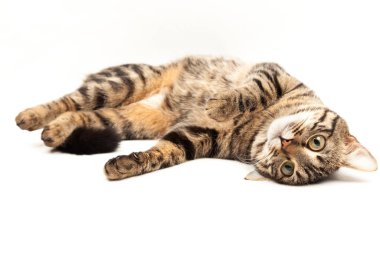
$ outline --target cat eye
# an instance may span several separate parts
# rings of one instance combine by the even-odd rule
[[[313,135],[307,142],[307,147],[313,151],[320,151],[324,148],[326,144],[326,140],[324,136],[320,135]]]
[[[295,167],[293,162],[289,161],[284,162],[281,166],[281,170],[282,174],[288,177],[292,175],[293,175],[294,171],[294,167]]]

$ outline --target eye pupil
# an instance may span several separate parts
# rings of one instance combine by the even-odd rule
[[[282,173],[286,176],[290,176],[292,175],[294,170],[294,166],[292,162],[290,161],[288,161],[284,163],[281,168]]]
[[[313,151],[320,151],[325,148],[326,142],[326,138],[321,135],[315,135],[317,136],[313,136],[308,140],[307,144],[308,148],[312,150]]]

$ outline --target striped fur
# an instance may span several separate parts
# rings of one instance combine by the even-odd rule
[[[346,155],[353,153],[352,142],[347,125],[343,119],[324,105],[312,90],[284,71],[279,65],[272,63],[264,63],[252,65],[229,59],[206,57],[187,57],[170,64],[159,66],[152,66],[144,64],[130,64],[109,68],[89,76],[78,90],[57,100],[27,109],[16,116],[16,124],[23,129],[32,130],[43,128],[42,139],[47,146],[57,148],[64,147],[69,139],[72,146],[72,136],[76,129],[113,129],[116,135],[123,139],[161,139],[156,145],[147,151],[114,158],[106,163],[105,170],[108,179],[117,180],[154,171],[195,159],[205,157],[232,159],[253,164],[261,175],[286,184],[305,184],[319,181],[332,173],[342,166],[347,166]],[[326,148],[319,152],[314,152],[307,147],[306,141],[316,133],[323,135],[327,141]],[[288,160],[294,162],[296,171],[290,176],[284,176],[280,169],[282,163]],[[156,94],[163,94],[162,103],[154,107],[141,102]],[[291,140],[291,144],[285,147],[281,144],[283,139]]]

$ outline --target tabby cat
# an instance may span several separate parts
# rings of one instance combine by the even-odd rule
[[[81,154],[108,152],[115,150],[120,139],[160,139],[156,145],[149,150],[116,157],[105,163],[105,174],[109,180],[117,180],[147,173],[199,158],[220,158],[237,160],[254,165],[256,170],[247,175],[247,179],[269,178],[284,184],[299,185],[313,183],[325,178],[342,166],[368,171],[377,170],[377,162],[367,149],[360,144],[349,132],[346,122],[337,114],[325,106],[312,90],[287,73],[278,65],[273,63],[245,64],[237,60],[208,57],[186,57],[170,64],[158,66],[142,64],[129,64],[108,68],[100,72],[88,76],[83,85],[77,90],[57,100],[24,110],[16,118],[16,123],[21,129],[32,130],[43,128],[42,139],[47,146],[66,152]],[[161,98],[159,104],[153,107],[152,100]]]

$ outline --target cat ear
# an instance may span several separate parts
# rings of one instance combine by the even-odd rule
[[[258,181],[262,181],[269,180],[269,179],[264,177],[261,175],[255,170],[253,170],[253,171],[247,174],[245,178],[247,180]]]
[[[377,170],[377,161],[365,147],[361,145],[355,137],[349,134],[345,141],[346,148],[347,152],[344,166],[363,171],[373,171]]]

